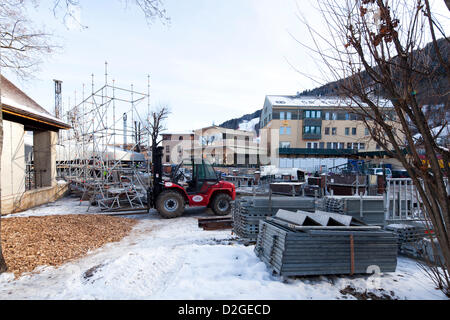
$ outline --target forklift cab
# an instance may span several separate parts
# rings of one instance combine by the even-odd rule
[[[179,184],[178,183],[179,179],[183,177],[186,178],[180,170],[181,166],[190,166],[192,174],[189,180],[187,180],[187,185],[186,192],[189,194],[196,194],[207,193],[210,187],[218,183],[219,181],[218,177],[212,165],[207,161],[203,159],[189,159],[181,162],[176,168],[174,172],[172,182]]]

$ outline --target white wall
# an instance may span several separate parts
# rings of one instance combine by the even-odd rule
[[[25,133],[23,125],[5,120],[3,120],[3,149],[1,159],[1,184],[2,198],[17,194],[22,195],[25,191],[25,173],[26,169],[25,162],[25,158],[24,135]]]

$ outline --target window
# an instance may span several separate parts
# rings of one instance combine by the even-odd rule
[[[332,128],[332,135],[337,135],[337,128]]]
[[[350,128],[345,128],[345,135],[348,135],[346,136],[350,135]]]
[[[333,142],[333,144],[332,148],[334,149],[338,149],[338,143]]]
[[[329,135],[330,133],[330,129],[331,128],[327,127],[325,129],[325,135]]]
[[[304,118],[317,118],[317,119],[321,118],[322,114],[322,112],[321,111],[311,110],[306,110],[304,113]]]
[[[308,142],[307,145],[307,149],[311,149],[312,145],[312,143]]]
[[[170,153],[170,146],[166,146],[166,153]]]
[[[357,128],[352,128],[352,135],[356,135],[357,133]]]
[[[325,147],[325,143],[324,142],[320,142],[319,147],[320,149],[324,149]]]
[[[321,134],[321,126],[304,126],[303,132],[306,134],[310,134],[308,133],[315,134]]]
[[[345,147],[345,143],[339,143],[339,149],[344,149]]]
[[[287,112],[286,114],[286,118],[287,120],[291,120],[292,118],[292,113],[291,112]]]
[[[325,115],[325,120],[330,120],[330,112],[326,112]]]
[[[359,148],[360,150],[364,150],[365,148],[365,143],[360,143]]]
[[[286,127],[286,134],[289,135],[291,134],[291,127]]]
[[[377,144],[376,146],[376,150],[380,150],[381,149],[380,145]]]
[[[313,149],[318,149],[318,143],[313,143]]]
[[[327,142],[327,149],[331,149],[332,147],[332,143],[331,142]]]
[[[280,127],[280,135],[284,135],[284,131],[285,133],[284,127]]]
[[[335,112],[333,113],[332,114],[332,120],[337,120],[338,116],[339,115]]]
[[[370,133],[369,134],[369,129],[367,128],[365,128],[365,134],[367,137]]]
[[[166,157],[166,162],[169,163],[170,161],[170,157],[168,154]]]
[[[350,120],[350,115],[351,114],[347,113],[345,115],[345,120]]]
[[[280,112],[280,120],[285,120],[285,112]]]
[[[347,143],[347,149],[352,149],[352,143]]]

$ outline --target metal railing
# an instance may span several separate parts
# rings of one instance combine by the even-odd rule
[[[411,178],[392,178],[387,180],[384,202],[386,221],[423,221],[427,219],[425,208],[423,202],[417,189]],[[445,182],[447,194],[450,194],[448,179],[446,177]]]

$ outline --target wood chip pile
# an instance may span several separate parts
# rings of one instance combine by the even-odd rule
[[[8,268],[8,272],[12,272],[17,277],[26,272],[30,272],[39,266],[59,266],[69,261],[83,257],[90,251],[101,247],[110,242],[117,242],[127,236],[137,221],[132,219],[121,218],[98,215],[66,215],[62,216],[55,216],[1,219],[1,233],[3,252]]]

